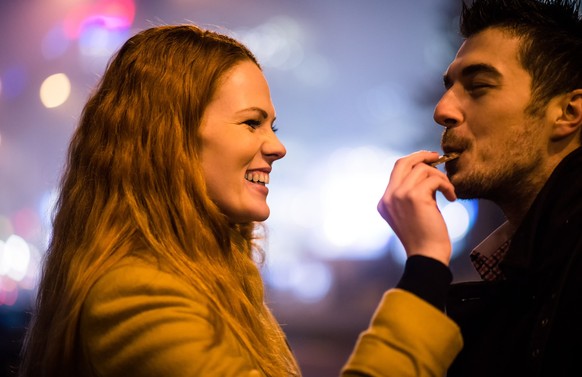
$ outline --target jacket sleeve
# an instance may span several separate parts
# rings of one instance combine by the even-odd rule
[[[370,327],[361,334],[355,349],[349,359],[342,372],[343,377],[367,376],[380,377],[387,376],[405,377],[444,376],[448,368],[462,347],[462,340],[459,327],[442,312],[424,300],[409,292],[401,289],[395,288],[386,292],[372,319]]]
[[[205,376],[233,376],[258,377],[262,375],[253,365],[226,327],[224,339],[214,343],[215,328],[209,321],[210,315],[206,300],[188,285],[168,274],[146,265],[132,265],[118,268],[108,273],[97,282],[91,290],[84,304],[80,326],[81,341],[88,367],[95,375],[104,377]]]

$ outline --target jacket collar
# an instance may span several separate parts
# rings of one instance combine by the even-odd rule
[[[578,148],[563,159],[554,170],[534,201],[512,239],[510,248],[500,266],[504,274],[509,277],[526,278],[544,266],[543,262],[548,258],[558,258],[563,255],[547,255],[570,251],[566,250],[547,250],[556,234],[557,230],[563,226],[573,215],[582,213],[582,155],[582,148]]]

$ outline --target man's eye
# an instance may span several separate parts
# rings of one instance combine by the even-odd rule
[[[492,86],[491,84],[481,83],[474,83],[467,86],[467,88],[468,91],[474,91],[482,89],[491,88]]]
[[[491,88],[493,88],[493,85],[489,84],[481,83],[474,83],[476,84],[471,84],[466,87],[467,92],[473,97],[478,98],[488,93]]]

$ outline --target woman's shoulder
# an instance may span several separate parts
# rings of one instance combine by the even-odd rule
[[[88,299],[91,300],[92,296],[96,296],[100,299],[104,298],[103,296],[145,295],[174,294],[189,296],[193,295],[198,296],[199,294],[192,284],[179,277],[152,258],[146,258],[129,256],[122,259],[112,266],[101,276],[96,281],[89,293]]]
[[[100,277],[91,289],[83,304],[80,328],[81,340],[84,350],[86,367],[94,370],[95,374],[117,377],[127,376],[128,371],[134,376],[179,375],[247,375],[252,368],[252,363],[233,335],[225,335],[224,339],[218,342],[217,317],[209,298],[197,290],[185,279],[181,279],[157,263],[143,259],[130,257],[121,260]]]

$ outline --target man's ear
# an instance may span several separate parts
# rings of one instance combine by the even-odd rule
[[[551,136],[553,140],[558,140],[569,136],[579,131],[582,127],[582,89],[577,89],[564,95],[561,102],[561,112],[554,124]]]

